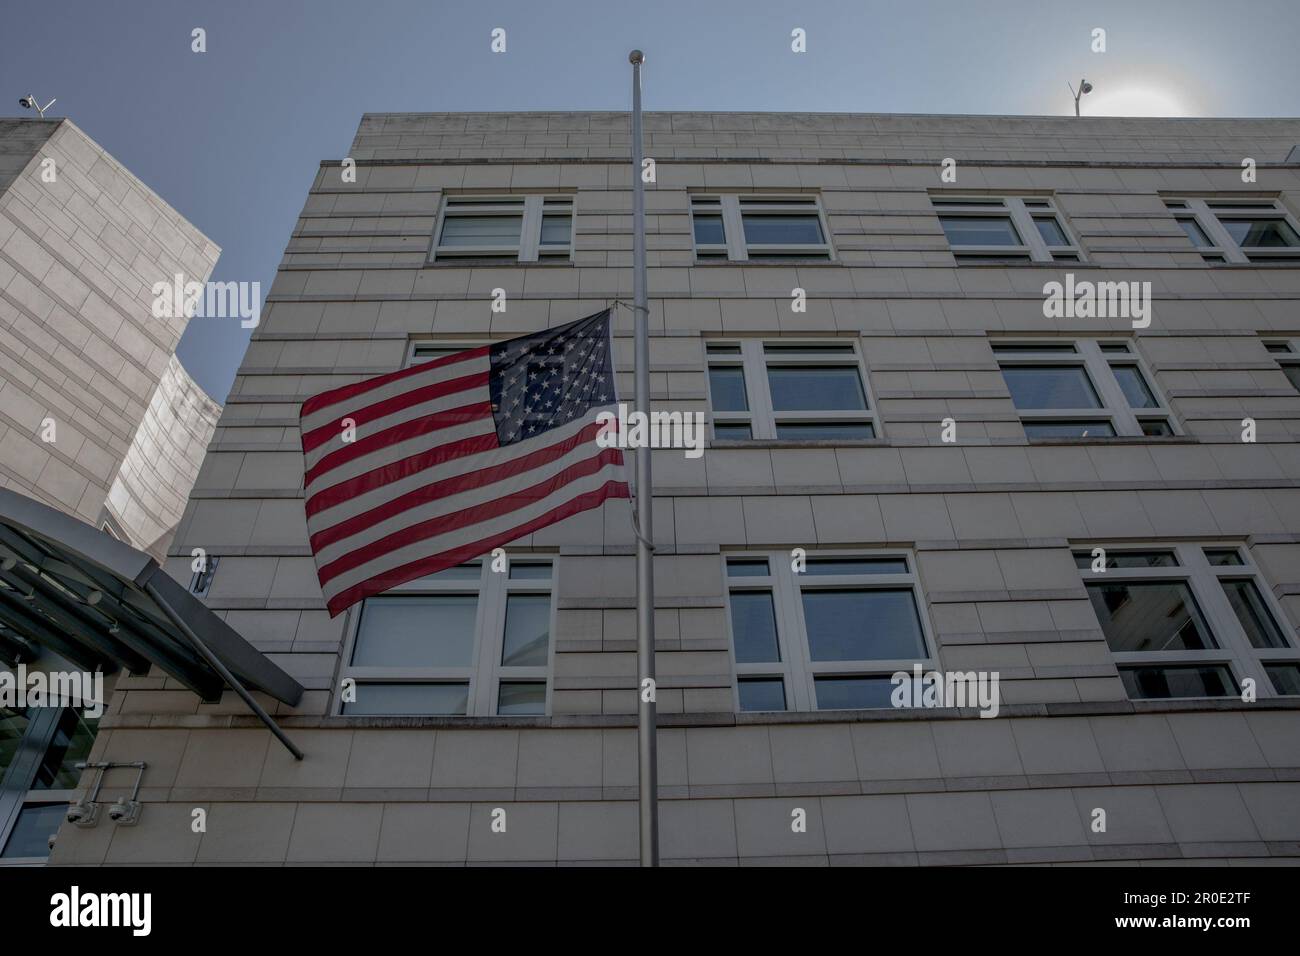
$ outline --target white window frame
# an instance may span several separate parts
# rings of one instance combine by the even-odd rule
[[[741,339],[710,338],[705,340],[706,376],[711,424],[748,423],[751,429],[751,440],[846,442],[875,441],[883,437],[875,399],[872,393],[860,343],[857,339],[839,338],[807,339],[757,338]],[[812,366],[855,366],[868,408],[862,410],[776,411],[773,406],[767,371],[768,364]],[[710,370],[715,367],[739,367],[743,369],[749,411],[716,411],[712,394]],[[818,439],[778,438],[777,425],[784,423],[832,424],[838,422],[863,423],[871,425],[873,438],[832,438]],[[766,345],[815,348],[819,346],[851,347],[852,353],[832,352],[767,356]],[[740,347],[741,355],[709,354],[709,347]],[[714,441],[746,441],[742,439],[718,438]]]
[[[931,192],[929,196],[938,219],[962,217],[996,217],[1008,219],[1021,239],[1019,245],[970,245],[954,246],[949,240],[949,249],[960,264],[1005,260],[1009,258],[1034,262],[1083,262],[1087,261],[1077,236],[1051,196],[1043,195],[1029,195],[975,196],[957,193]],[[1036,218],[1052,218],[1068,241],[1066,245],[1049,246],[1040,234],[1035,222]]]
[[[1174,581],[1186,584],[1210,632],[1209,638],[1219,647],[1195,650],[1132,652],[1109,651],[1118,668],[1137,666],[1220,665],[1227,668],[1240,689],[1243,678],[1253,678],[1258,697],[1280,697],[1263,667],[1267,663],[1300,663],[1300,643],[1296,630],[1243,543],[1206,541],[1170,543],[1157,541],[1110,546],[1103,542],[1070,545],[1076,556],[1091,555],[1092,548],[1104,547],[1107,559],[1126,552],[1173,552],[1179,566],[1158,568],[1107,569],[1103,574],[1080,568],[1080,574],[1085,584]],[[1291,645],[1284,648],[1256,648],[1251,644],[1221,585],[1221,580],[1251,580],[1281,633]],[[1235,550],[1244,562],[1240,565],[1211,565],[1205,554],[1206,550]],[[1172,699],[1210,699],[1214,698],[1167,698]]]
[[[1182,435],[1179,424],[1147,364],[1132,342],[1124,338],[1107,339],[1067,338],[1045,339],[990,337],[990,346],[1000,369],[1008,367],[1078,366],[1082,367],[1102,406],[1095,408],[1065,409],[1015,409],[1022,422],[1065,422],[1079,420],[1108,420],[1114,430],[1115,436],[1090,436],[1086,439],[1027,437],[1030,442],[1060,442],[1139,437],[1153,439]],[[1132,408],[1112,370],[1115,366],[1131,366],[1136,368],[1158,404],[1150,408]],[[1074,345],[1075,352],[1034,352],[1024,348],[1014,353],[998,353],[999,347],[1041,345],[1046,348]],[[1145,435],[1141,423],[1148,420],[1163,421],[1170,427],[1171,436]],[[1124,347],[1124,351],[1104,352],[1103,346],[1110,348]]]
[[[814,262],[835,262],[836,258],[826,215],[818,193],[774,194],[770,195],[702,193],[690,195],[692,251],[697,262],[721,261],[742,262],[751,261],[751,255],[781,255],[785,260],[758,260],[798,263],[805,259]],[[745,239],[743,217],[746,212],[768,215],[805,216],[816,213],[823,239],[823,243],[749,244]],[[714,215],[714,209],[696,209],[706,203],[718,203],[723,225],[725,243],[700,246],[695,241],[694,217],[698,213]]]
[[[1277,199],[1270,197],[1201,198],[1180,197],[1164,197],[1166,207],[1175,220],[1190,220],[1196,223],[1212,244],[1205,247],[1193,245],[1206,261],[1256,265],[1273,261],[1290,264],[1300,263],[1300,246],[1272,248],[1268,247],[1240,247],[1224,226],[1219,216],[1232,220],[1240,219],[1283,220],[1299,236],[1300,223]]]
[[[510,557],[509,568],[522,564],[547,564],[552,571],[548,578],[512,578],[508,571],[493,571],[491,558],[469,563],[479,565],[479,578],[439,579],[436,575],[399,585],[375,597],[390,595],[477,595],[473,657],[470,666],[434,668],[414,667],[375,667],[355,666],[351,663],[364,610],[364,601],[352,609],[347,627],[340,677],[355,679],[359,697],[366,683],[468,683],[466,714],[462,715],[431,715],[450,719],[489,716],[500,719],[533,718],[542,715],[497,715],[500,684],[518,681],[546,682],[545,715],[551,715],[552,707],[559,563],[552,554],[521,554]],[[508,598],[517,594],[546,594],[550,596],[548,658],[546,666],[509,666],[501,664]],[[341,695],[335,695],[334,713],[341,716],[374,716],[346,713]]]
[[[810,551],[808,560],[835,558],[852,560],[905,559],[909,572],[900,574],[812,575],[793,571],[789,551],[726,551],[721,554],[729,653],[732,669],[733,706],[736,713],[742,713],[740,701],[740,680],[747,678],[782,678],[787,712],[818,711],[815,680],[819,677],[890,677],[898,671],[912,672],[913,665],[920,664],[925,672],[937,668],[936,644],[919,578],[914,552],[907,549],[870,550],[848,549]],[[911,589],[925,645],[923,657],[889,660],[839,661],[813,661],[810,655],[801,593],[805,589],[849,589],[862,590]],[[773,602],[780,662],[739,663],[736,658],[731,601],[731,593],[746,591],[770,592]],[[767,559],[769,574],[728,577],[727,561],[737,559]]]
[[[1270,337],[1264,337],[1264,344],[1270,355],[1283,371],[1289,368],[1300,369],[1300,339],[1293,339]],[[1300,385],[1290,379],[1288,374],[1288,382],[1300,393]],[[1277,351],[1277,347],[1282,347],[1286,351]]]
[[[494,196],[471,194],[444,194],[430,243],[428,262],[454,262],[467,259],[490,259],[503,263],[513,260],[522,263],[562,261],[572,262],[574,245],[573,238],[577,220],[576,194],[509,194]],[[502,245],[467,246],[443,246],[439,244],[445,221],[450,217],[484,216],[521,217],[520,238],[518,243]],[[551,245],[543,247],[540,242],[542,222],[548,204],[564,203],[567,208],[549,210],[554,214],[567,214],[570,219],[569,243],[565,246]]]

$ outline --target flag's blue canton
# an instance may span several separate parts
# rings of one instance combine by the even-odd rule
[[[494,344],[490,350],[490,393],[498,440],[502,446],[533,437],[582,417],[591,408],[613,403],[615,394],[611,350],[609,309],[564,326]]]

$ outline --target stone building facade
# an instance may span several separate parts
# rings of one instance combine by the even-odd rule
[[[657,450],[654,461],[662,844],[665,862],[911,864],[1293,862],[1300,858],[1300,391],[1300,236],[1300,121],[676,113],[646,115],[646,151],[657,163],[647,202],[653,404],[659,409],[706,412],[713,431],[702,459]],[[134,828],[61,829],[54,863],[629,863],[637,858],[633,538],[627,502],[615,500],[510,546],[513,574],[468,568],[328,617],[304,530],[298,405],[312,394],[448,350],[572,321],[632,295],[628,116],[619,113],[367,114],[350,149],[355,182],[337,160],[320,164],[174,541],[168,565],[186,582],[196,546],[221,559],[202,589],[206,603],[309,689],[298,709],[272,708],[308,756],[296,763],[232,696],[206,704],[160,675],[121,678],[95,748],[97,758],[148,761],[143,820]],[[999,710],[890,707],[891,674],[910,667],[999,677]],[[1046,284],[1137,283],[1101,287],[1101,307],[1044,307]],[[620,393],[631,395],[631,313],[615,309]],[[519,639],[541,637],[545,659],[511,671]]]
[[[174,360],[175,350],[188,318],[153,316],[153,284],[180,273],[197,282],[206,282],[221,250],[68,119],[50,120],[3,119],[0,125],[0,320],[4,326],[0,375],[0,483],[93,524],[109,527],[138,547],[148,549],[176,523],[215,423],[217,407]],[[171,473],[145,497],[167,487],[166,499],[129,505],[130,489],[140,485],[139,466],[128,463],[133,442],[148,441],[170,413],[155,407],[178,397],[203,410],[184,422],[183,463],[173,453],[155,457],[152,465]]]
[[[202,392],[174,356],[188,318],[154,316],[152,286],[181,274],[191,281],[206,282],[220,249],[68,119],[0,119],[0,486],[58,509],[163,559],[216,423],[220,406]],[[69,798],[77,781],[76,762],[87,757],[95,726],[69,709],[13,707],[0,700],[0,864],[45,857],[45,827],[63,816],[52,803]],[[67,662],[47,654],[28,664],[31,670],[66,670]],[[0,673],[13,663],[0,653]],[[40,766],[21,757],[41,753]]]

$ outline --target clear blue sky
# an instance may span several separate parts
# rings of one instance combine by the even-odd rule
[[[15,115],[20,94],[59,98],[50,115],[67,115],[224,249],[213,279],[259,281],[266,292],[320,159],[344,157],[363,111],[626,109],[629,105],[627,51],[638,46],[646,51],[646,109],[1059,114],[1073,111],[1067,84],[1084,75],[1097,86],[1084,111],[1224,116],[1297,116],[1300,110],[1300,0],[1089,0],[899,0],[889,3],[750,0],[531,0],[524,2],[421,0],[86,0],[64,3],[15,3],[7,3],[0,38],[0,92]],[[224,400],[249,336],[232,320],[195,319],[181,342],[180,357],[206,390]],[[192,54],[190,32],[196,25],[207,29],[208,52]],[[507,29],[507,54],[490,52],[490,30]],[[807,30],[808,53],[791,53],[790,31]],[[1107,53],[1091,53],[1091,30],[1107,29]]]

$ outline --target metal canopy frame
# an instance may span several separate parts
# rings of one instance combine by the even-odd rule
[[[166,573],[152,557],[81,521],[16,492],[0,488],[0,660],[12,665],[35,659],[40,645],[90,671],[144,673],[155,664],[206,701],[216,701],[228,684],[298,760],[304,756],[248,691],[249,686],[291,706],[299,703],[304,689]]]

